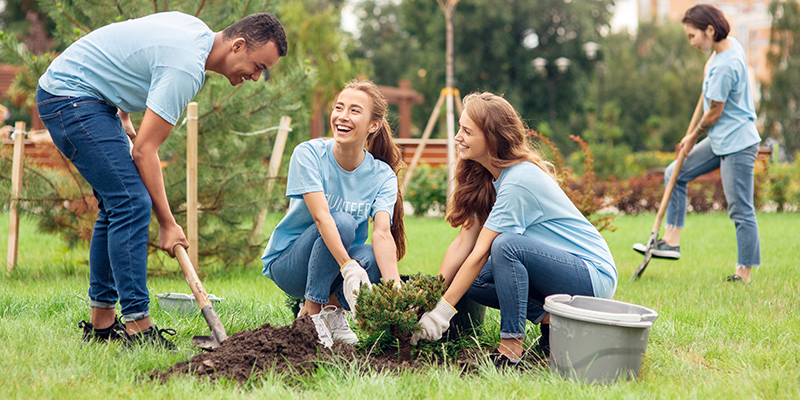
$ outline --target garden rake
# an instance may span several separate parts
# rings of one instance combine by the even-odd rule
[[[631,282],[640,278],[647,266],[652,256],[652,251],[661,228],[661,224],[672,192],[675,185],[684,160],[686,156],[685,145],[680,151],[676,159],[676,164],[672,174],[668,182],[658,210],[656,218],[650,235],[646,244],[645,257],[643,261],[630,278]]]

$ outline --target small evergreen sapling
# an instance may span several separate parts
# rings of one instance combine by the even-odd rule
[[[410,360],[411,350],[411,335],[421,329],[418,322],[423,313],[432,310],[446,290],[444,279],[441,275],[433,276],[418,274],[409,277],[408,281],[399,287],[382,280],[380,285],[374,285],[370,291],[364,285],[357,298],[356,315],[359,329],[368,335],[373,335],[377,333],[387,333],[398,339],[401,360]]]

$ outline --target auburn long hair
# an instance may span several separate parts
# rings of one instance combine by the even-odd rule
[[[555,169],[552,163],[545,161],[541,155],[529,145],[526,125],[508,101],[497,95],[486,92],[476,92],[466,96],[463,101],[464,111],[481,130],[485,137],[487,150],[491,164],[498,168],[506,168],[524,161],[532,162],[556,180]],[[454,227],[462,226],[470,227],[476,216],[480,224],[485,223],[496,199],[492,173],[474,160],[463,160],[459,158],[456,165],[455,176],[455,189],[447,211],[446,220]]]
[[[378,88],[372,81],[356,79],[348,83],[343,89],[352,89],[359,90],[367,94],[372,101],[372,113],[370,121],[381,121],[379,128],[368,136],[365,148],[374,158],[384,162],[390,166],[396,175],[406,167],[400,148],[392,141],[392,132],[386,117],[388,106],[385,98]],[[404,212],[402,190],[398,176],[398,191],[393,213],[391,231],[396,247],[398,261],[404,257],[406,250],[406,237],[403,220]]]

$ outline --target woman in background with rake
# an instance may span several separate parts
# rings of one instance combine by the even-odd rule
[[[734,274],[727,277],[727,281],[750,283],[750,268],[760,265],[760,242],[754,204],[754,165],[761,139],[755,125],[756,114],[749,82],[744,50],[737,40],[728,36],[731,27],[720,10],[710,5],[698,5],[688,9],[682,20],[690,44],[702,52],[714,51],[706,64],[702,95],[698,104],[698,112],[701,104],[704,111],[700,120],[676,147],[676,152],[685,151],[687,155],[680,170],[666,210],[666,225],[664,238],[654,243],[651,253],[653,257],[676,260],[680,258],[680,234],[684,226],[687,207],[687,183],[719,167],[730,219],[735,223],[737,240],[738,258]],[[675,169],[674,162],[664,171],[667,182]],[[637,242],[633,247],[637,252],[646,253],[647,246]],[[697,140],[704,134],[709,135],[697,144]]]

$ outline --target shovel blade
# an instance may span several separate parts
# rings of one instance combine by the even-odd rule
[[[198,336],[193,336],[192,340],[193,344],[203,350],[208,351],[212,351],[218,348],[222,344],[212,336]]]

